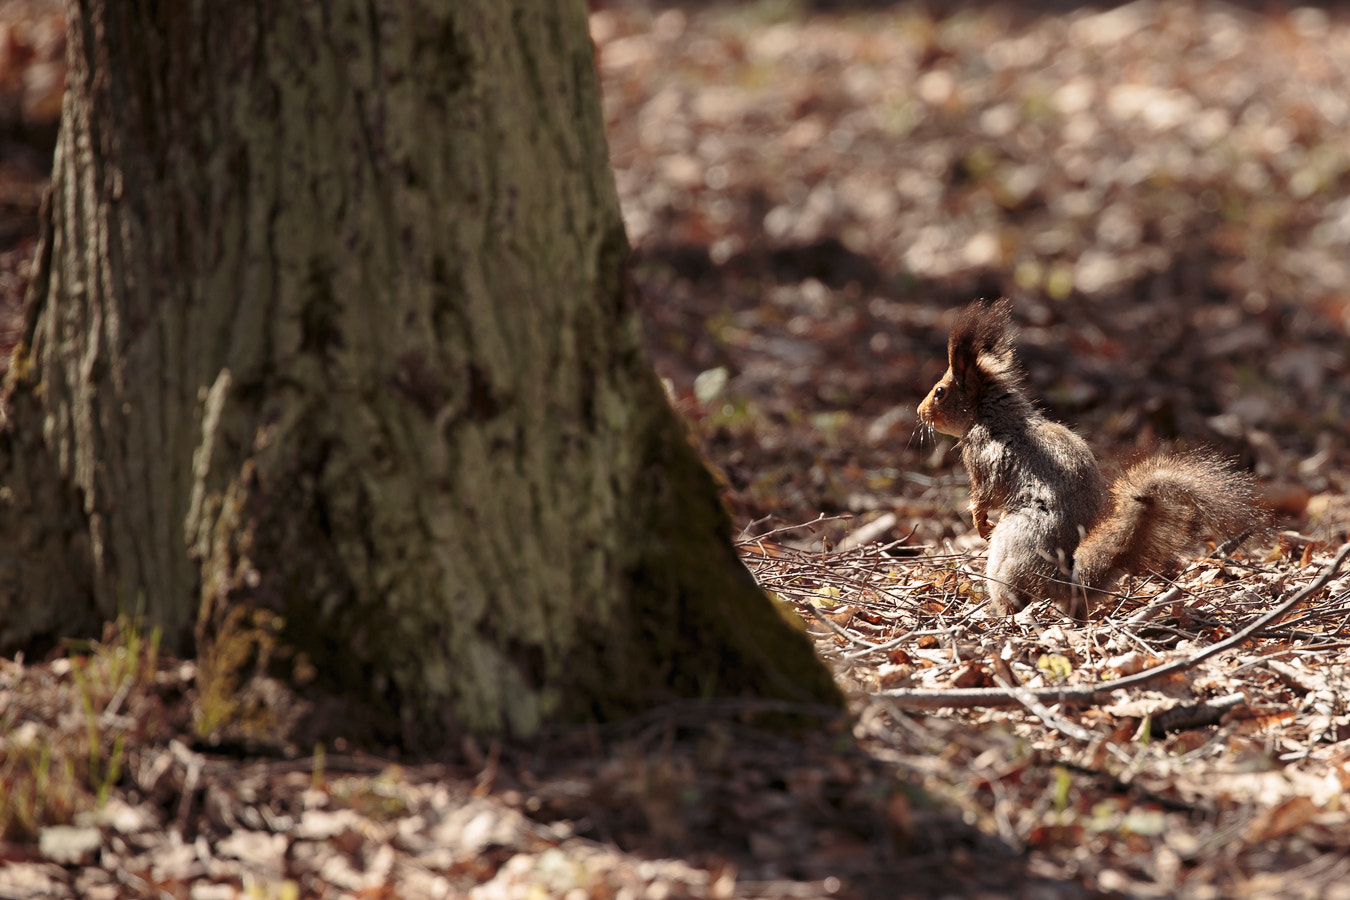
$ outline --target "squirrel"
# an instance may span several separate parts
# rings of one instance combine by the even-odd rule
[[[1207,537],[1241,540],[1263,525],[1265,515],[1256,501],[1255,480],[1212,452],[1163,453],[1129,466],[1109,489],[1087,441],[1070,429],[1043,416],[1024,391],[1024,375],[1013,352],[1012,302],[1007,299],[975,301],[962,310],[948,338],[948,370],[917,408],[920,421],[936,431],[960,438],[962,458],[970,477],[970,507],[977,532],[989,541],[986,566],[990,597],[1005,614],[1047,597],[1070,618],[1085,620],[1093,607],[1121,575],[1176,574],[1180,550]],[[991,525],[987,514],[997,508],[1004,512],[997,525]]]

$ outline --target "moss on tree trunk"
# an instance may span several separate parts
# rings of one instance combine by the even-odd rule
[[[143,610],[199,655],[204,732],[243,722],[266,732],[273,703],[256,675],[366,710],[382,731],[425,746],[461,729],[529,735],[548,721],[620,716],[671,698],[737,695],[839,703],[838,693],[802,635],[781,620],[734,555],[712,481],[684,437],[641,350],[636,310],[623,276],[627,248],[607,158],[584,5],[491,1],[373,5],[310,0],[255,7],[206,0],[157,8],[102,1],[71,9],[71,74],[56,162],[50,220],[30,301],[29,333],[8,392],[8,476],[41,471],[43,488],[10,495],[8,534],[37,510],[48,525],[30,541],[68,574],[43,581],[15,560],[0,559],[7,647],[128,610]]]

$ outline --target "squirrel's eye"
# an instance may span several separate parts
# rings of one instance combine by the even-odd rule
[[[942,400],[945,396],[946,392],[945,388],[940,386],[936,386],[933,391],[934,397],[938,400]]]

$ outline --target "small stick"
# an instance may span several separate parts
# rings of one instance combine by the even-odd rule
[[[817,518],[809,522],[785,526],[751,537],[743,537],[735,543],[742,544],[753,544],[766,538],[802,528],[806,528],[827,522],[839,520],[848,520],[854,517],[852,513],[844,513],[830,516],[820,513]]]
[[[1012,694],[1019,702],[1051,728],[1080,741],[1088,742],[1095,736],[1085,728],[1062,718],[1038,701],[1033,691],[1011,683],[995,675],[995,680],[1001,688]]]

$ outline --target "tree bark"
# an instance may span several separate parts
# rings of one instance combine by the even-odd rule
[[[779,616],[735,556],[713,483],[683,434],[641,349],[636,309],[623,275],[627,248],[610,171],[583,4],[457,0],[456,4],[304,0],[246,5],[214,0],[168,4],[93,0],[69,5],[70,70],[49,210],[21,343],[7,387],[0,550],[0,644],[11,649],[90,627],[125,610],[160,623],[170,644],[198,652],[201,732],[275,728],[275,704],[254,687],[263,676],[361,710],[378,734],[430,746],[460,730],[528,736],[550,721],[611,718],[679,697],[758,696],[837,704],[840,696],[804,637]]]

